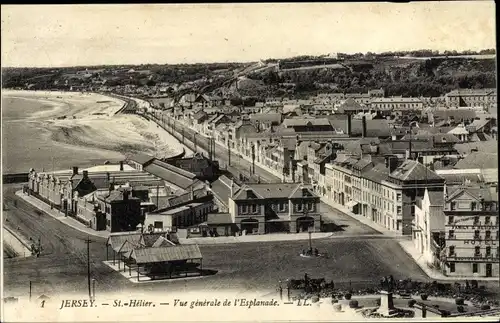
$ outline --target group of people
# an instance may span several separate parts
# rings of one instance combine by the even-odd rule
[[[314,248],[314,251],[313,248],[310,248],[306,250],[304,248],[302,251],[302,255],[309,256],[319,256],[319,252],[317,248]]]

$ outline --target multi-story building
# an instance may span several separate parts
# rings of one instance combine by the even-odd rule
[[[389,110],[398,111],[419,110],[423,110],[423,102],[420,98],[404,97],[391,97],[389,98],[375,98],[371,101],[370,105],[371,109],[376,110]]]
[[[241,230],[250,233],[294,232],[320,231],[321,225],[321,217],[319,209],[320,198],[313,192],[311,187],[300,184],[279,183],[275,184],[245,184],[236,191],[230,192],[229,203],[229,212],[234,220]]]
[[[448,105],[456,107],[461,106],[465,106],[472,107],[479,106],[486,107],[497,103],[497,93],[496,89],[458,89],[450,92],[445,95],[446,102]]]
[[[417,161],[411,160],[400,161],[396,156],[377,157],[373,156],[350,156],[340,154],[331,164],[326,166],[325,174],[326,196],[331,201],[349,209],[354,213],[362,215],[390,230],[396,231],[404,235],[411,235],[411,227],[414,214],[414,205],[417,197],[422,196],[426,188],[432,191],[443,191],[444,180],[435,173]]]
[[[445,222],[445,248],[441,251],[442,272],[449,276],[499,277],[499,241],[498,202],[498,185],[487,186],[479,184],[467,183],[463,185],[446,187],[444,208]]]

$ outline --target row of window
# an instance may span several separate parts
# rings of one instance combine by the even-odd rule
[[[248,205],[240,205],[239,208],[239,214],[259,214],[261,210],[261,206],[257,204],[252,204]],[[294,204],[295,210],[297,212],[302,212],[305,210],[312,212],[315,211],[315,206],[313,202],[307,202],[309,203],[298,204]],[[275,204],[271,205],[271,208],[276,211],[277,210],[280,212],[284,212],[288,209],[286,203],[278,203],[280,204]]]
[[[491,232],[490,230],[486,230],[485,233],[484,240],[491,240],[492,238]],[[480,230],[475,230],[474,232],[474,236],[473,236],[475,240],[479,240],[481,239]],[[448,235],[448,239],[455,239],[456,237],[455,232],[454,230],[450,230]],[[496,234],[496,240],[500,239],[499,238],[499,231],[497,231]]]
[[[475,216],[473,219],[473,225],[478,226],[482,224],[483,226],[493,225],[492,221],[491,220],[491,216],[484,216],[484,222],[481,223],[480,220],[481,217],[479,216]],[[454,216],[448,216],[448,223],[449,225],[458,224],[459,226],[460,222],[459,223],[460,219],[464,219],[462,217],[458,217],[457,220],[459,221],[455,222],[456,220]],[[495,216],[495,225],[498,225],[498,216]]]
[[[473,263],[472,266],[472,273],[479,273],[479,268],[480,264],[476,263]],[[451,263],[449,264],[450,272],[453,273],[456,271],[455,263]],[[490,266],[490,269],[492,265],[490,264],[486,264],[486,266]]]
[[[463,205],[468,203],[466,202],[461,202],[458,205],[455,201],[451,201],[453,202],[450,202],[450,210],[457,210],[457,205],[461,206],[460,207],[460,209],[468,209],[473,211],[478,210],[485,210],[487,211],[492,210],[496,210],[496,203],[492,202],[479,203],[477,202],[472,202],[466,207]]]
[[[455,246],[450,246],[448,247],[449,253],[449,257],[455,257],[456,255]],[[476,246],[474,249],[474,257],[480,257],[481,255],[481,248],[480,246]],[[485,257],[491,257],[492,255],[491,250],[491,246],[487,246],[486,248],[485,246]],[[500,247],[497,247],[497,257],[500,253]]]

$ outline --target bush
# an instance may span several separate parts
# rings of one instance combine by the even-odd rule
[[[352,308],[358,308],[358,304],[359,305],[357,300],[350,300],[349,303],[349,307]]]
[[[338,299],[335,298],[331,300],[331,303],[334,304],[338,303]]]
[[[315,303],[319,302],[320,298],[318,296],[314,296],[311,298],[311,302],[314,303]]]
[[[465,303],[463,298],[456,298],[455,301],[456,305],[464,305]]]
[[[344,297],[346,300],[350,300],[352,296],[350,293],[346,293],[348,294],[344,295]]]
[[[340,312],[342,309],[342,308],[341,304],[335,304],[333,307],[336,312]]]
[[[482,305],[481,306],[481,310],[489,310],[491,308],[490,305],[484,304]]]
[[[409,300],[408,301],[408,307],[412,308],[416,304],[416,300],[412,299],[411,299]]]
[[[428,295],[426,294],[421,294],[420,296],[423,301],[424,299],[424,301],[428,299]]]
[[[465,310],[464,306],[460,305],[457,306],[457,311],[460,313],[464,313],[465,311]]]

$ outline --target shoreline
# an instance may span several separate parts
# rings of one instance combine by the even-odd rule
[[[41,168],[51,166],[50,161],[52,157],[61,161],[62,166],[56,164],[57,168],[70,166],[66,165],[70,159],[92,160],[98,164],[107,160],[123,159],[137,152],[145,153],[162,158],[178,154],[185,148],[178,140],[152,122],[133,114],[116,113],[127,103],[122,99],[98,93],[66,92],[52,91],[31,91],[9,90],[2,92],[2,98],[36,101],[42,105],[51,105],[46,110],[38,111],[31,107],[32,111],[26,110],[21,117],[16,117],[7,121],[8,128],[4,126],[4,142],[9,144],[5,149],[10,160],[4,158],[4,171],[13,172],[19,172],[18,158],[30,159]],[[36,158],[44,154],[50,155],[41,162]],[[13,101],[11,107],[21,104]],[[33,155],[37,148],[40,154]],[[21,141],[18,137],[29,138]],[[10,131],[5,135],[6,129]]]

